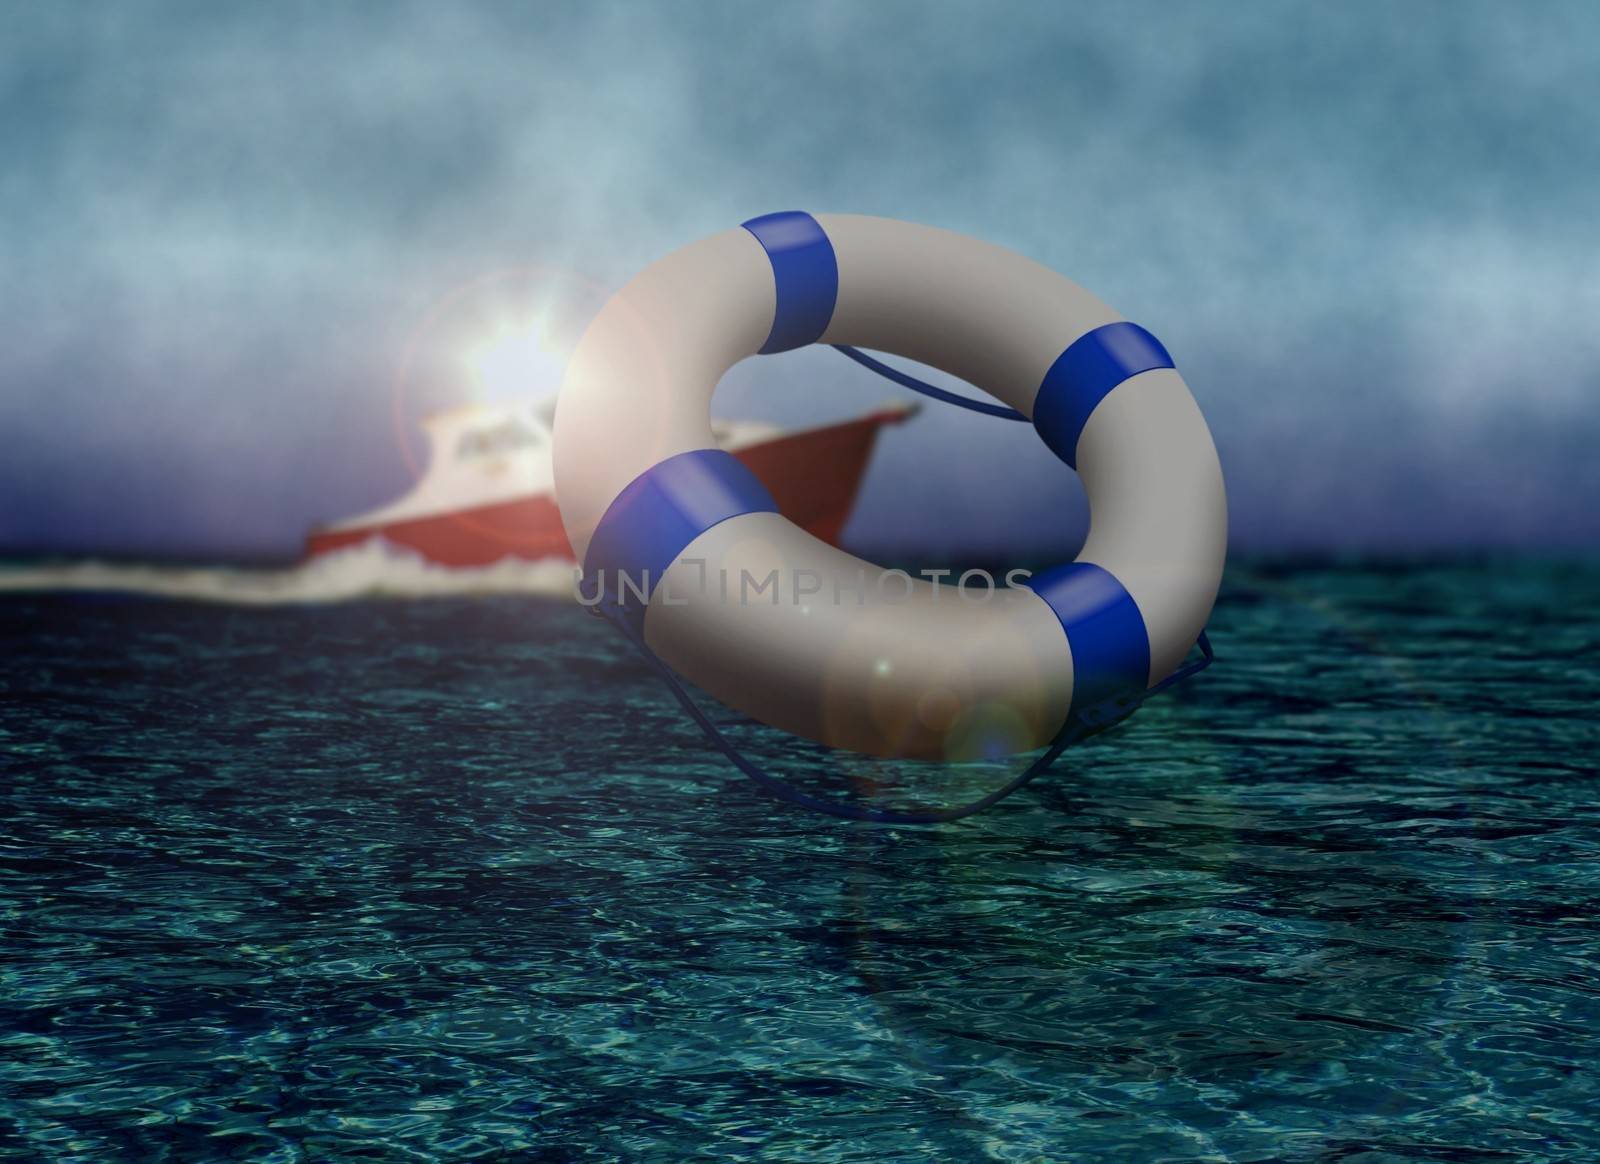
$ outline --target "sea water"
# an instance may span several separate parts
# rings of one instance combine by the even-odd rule
[[[570,604],[519,594],[271,606],[18,594],[0,601],[0,1152],[20,1160],[929,1160],[1592,1160],[1600,1157],[1600,784],[1600,566],[1514,562],[1233,566],[1212,625],[1216,666],[1063,758],[1056,771],[992,811],[955,826],[883,829],[806,815],[767,800],[714,753],[610,628]],[[812,792],[881,799],[971,794],[1001,770],[868,764],[746,729],[740,741]]]

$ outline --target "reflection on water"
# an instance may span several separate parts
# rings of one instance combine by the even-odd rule
[[[274,609],[19,597],[0,605],[0,745],[7,793],[0,880],[0,1145],[34,1159],[684,1159],[696,1153],[788,1159],[1594,1159],[1600,1014],[1600,811],[1593,806],[1600,570],[1507,566],[1235,570],[1213,625],[1219,665],[1065,760],[1060,771],[973,822],[889,831],[800,815],[763,800],[711,754],[649,674],[600,623],[571,607],[518,596]],[[863,768],[754,732],[750,743],[816,790],[862,784]],[[950,775],[891,765],[874,779],[912,793]]]

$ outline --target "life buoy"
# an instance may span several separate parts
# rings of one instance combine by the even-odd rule
[[[1225,490],[1212,435],[1163,345],[1068,279],[1010,251],[944,230],[875,217],[788,212],[766,216],[690,245],[645,268],[601,310],[572,354],[555,417],[555,487],[562,520],[588,585],[599,587],[655,655],[721,701],[771,725],[832,746],[876,755],[950,759],[1028,751],[1050,742],[1076,709],[1156,685],[1177,668],[1203,631],[1220,585],[1226,542]],[[721,376],[738,360],[813,344],[859,345],[920,361],[971,382],[1030,418],[1046,445],[1081,476],[1090,502],[1091,530],[1078,558],[1013,585],[949,586],[889,571],[825,544],[784,519],[759,481],[711,438],[709,401]]]

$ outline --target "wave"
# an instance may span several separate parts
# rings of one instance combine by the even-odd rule
[[[573,561],[557,557],[534,561],[510,558],[482,567],[450,567],[426,560],[414,552],[376,538],[353,546],[327,553],[289,567],[273,569],[232,566],[181,566],[88,560],[44,564],[0,567],[0,592],[115,592],[251,606],[332,602],[369,598],[405,598],[495,594],[530,594],[553,598],[572,597],[576,573]]]

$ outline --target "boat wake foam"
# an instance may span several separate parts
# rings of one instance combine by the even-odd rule
[[[375,539],[279,569],[226,566],[184,566],[108,562],[91,560],[0,568],[0,592],[117,592],[252,606],[347,601],[352,599],[435,597],[488,594],[527,594],[563,599],[574,595],[575,565],[568,559],[550,558],[535,562],[511,558],[483,567],[447,567],[427,560],[409,550]]]

